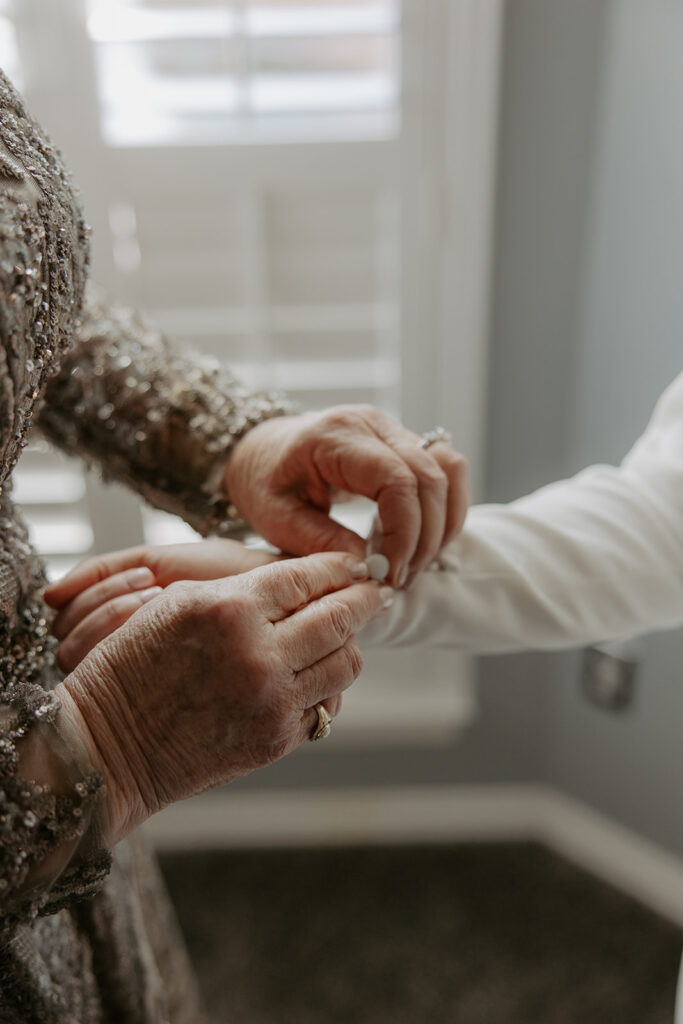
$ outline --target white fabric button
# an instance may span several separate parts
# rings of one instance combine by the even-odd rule
[[[370,578],[382,582],[387,578],[390,567],[389,559],[384,555],[380,553],[370,554],[366,559],[366,563],[368,567]]]

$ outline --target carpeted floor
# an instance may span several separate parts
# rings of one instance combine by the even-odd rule
[[[672,926],[543,849],[532,845],[469,846],[216,853],[164,856],[163,867],[215,1024],[672,1024],[675,983],[683,936]]]

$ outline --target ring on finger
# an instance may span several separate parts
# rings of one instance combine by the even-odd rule
[[[316,741],[327,737],[331,731],[332,718],[327,710],[322,703],[317,703],[314,708],[317,714],[317,723],[314,731],[311,737],[311,741]]]
[[[433,429],[422,434],[417,446],[425,450],[435,443],[440,443],[451,444],[452,440],[452,435],[440,425]]]

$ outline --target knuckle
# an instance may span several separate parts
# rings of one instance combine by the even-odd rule
[[[307,692],[317,692],[325,688],[329,685],[329,671],[327,667],[324,663],[320,662],[310,666],[303,675],[305,679]]]
[[[289,583],[293,589],[301,604],[306,604],[310,598],[311,591],[310,580],[310,565],[297,560],[292,560],[282,565]]]
[[[180,580],[170,583],[164,590],[165,605],[175,628],[184,633],[195,631],[199,636],[206,630],[218,631],[226,628],[233,612],[231,596],[226,594],[221,601],[212,588],[193,581]]]
[[[321,423],[327,428],[333,428],[346,427],[351,419],[353,419],[354,411],[354,407],[349,405],[339,405],[327,409],[321,416]]]
[[[384,418],[381,412],[375,406],[369,403],[362,403],[352,407],[359,418],[373,425]]]
[[[88,588],[87,595],[94,600],[101,602],[109,598],[113,598],[123,589],[130,594],[130,589],[128,586],[128,581],[125,575],[119,576],[119,579],[115,573]]]
[[[167,594],[177,600],[182,601],[187,597],[191,588],[190,581],[182,580],[176,580],[169,583],[165,590]]]
[[[347,643],[332,657],[325,663],[317,667],[317,677],[315,681],[317,687],[323,690],[340,692],[349,687],[359,676],[363,666],[362,656],[355,642]]]
[[[387,485],[393,492],[396,495],[403,498],[413,499],[417,497],[418,491],[418,483],[416,477],[407,468],[399,467],[395,467],[390,473]]]
[[[327,423],[326,419],[327,413],[308,413],[298,418],[296,429],[292,433],[288,440],[288,450],[314,444],[319,440],[321,432],[321,426]]]
[[[426,490],[445,497],[448,487],[448,481],[445,472],[435,463],[424,468],[421,473],[421,484]]]
[[[326,427],[339,427],[343,428],[372,425],[377,420],[378,410],[370,404],[342,404],[328,409],[322,414],[321,421]]]
[[[205,594],[203,616],[206,622],[226,632],[246,631],[256,609],[256,595],[250,592],[246,594],[242,593],[212,594]]]
[[[190,581],[181,580],[171,582],[165,589],[164,593],[169,601],[174,607],[175,611],[180,614],[191,614],[193,611],[199,615],[203,602],[199,594],[193,586]]]
[[[110,624],[119,625],[127,619],[142,603],[137,594],[128,594],[116,597],[107,602],[102,608],[103,618]]]
[[[339,640],[340,644],[345,642],[351,633],[353,625],[351,612],[347,605],[339,601],[332,601],[327,613],[328,619],[328,623],[334,636]]]
[[[400,506],[411,505],[417,505],[420,497],[420,488],[417,478],[411,473],[395,472],[387,482],[386,490],[390,493],[392,501],[399,503]]]
[[[348,660],[349,669],[352,679],[357,679],[361,673],[363,668],[363,657],[357,643],[348,643],[344,649]]]
[[[106,580],[111,575],[109,567],[105,559],[100,557],[91,559],[87,559],[80,563],[78,568],[82,570],[87,569],[95,576],[95,583],[100,583]]]

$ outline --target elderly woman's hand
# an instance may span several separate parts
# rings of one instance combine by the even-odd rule
[[[226,464],[224,487],[237,509],[261,535],[282,550],[300,555],[323,550],[347,550],[362,558],[365,550],[364,540],[330,519],[328,513],[337,491],[376,499],[383,530],[382,552],[391,560],[391,583],[400,587],[409,574],[424,569],[463,525],[468,503],[468,469],[466,460],[445,443],[434,443],[427,449],[420,447],[420,438],[370,406],[341,406],[320,412],[267,420],[247,432],[236,445]]]
[[[53,623],[53,633],[61,641],[57,661],[64,672],[72,671],[94,646],[120,626],[142,605],[156,596],[169,584],[181,580],[209,580],[237,575],[277,560],[278,556],[250,548],[231,540],[212,539],[201,542],[159,546],[143,545],[86,559],[64,577],[45,590],[45,601],[58,612]]]
[[[227,580],[173,583],[91,651],[56,690],[65,713],[79,730],[95,767],[103,773],[107,786],[106,840],[113,844],[164,805],[229,781],[280,758],[312,736],[317,719],[316,704],[324,702],[332,717],[340,710],[341,694],[359,674],[362,662],[353,634],[387,606],[392,591],[367,580],[367,568],[346,555],[335,553],[279,562]]]

